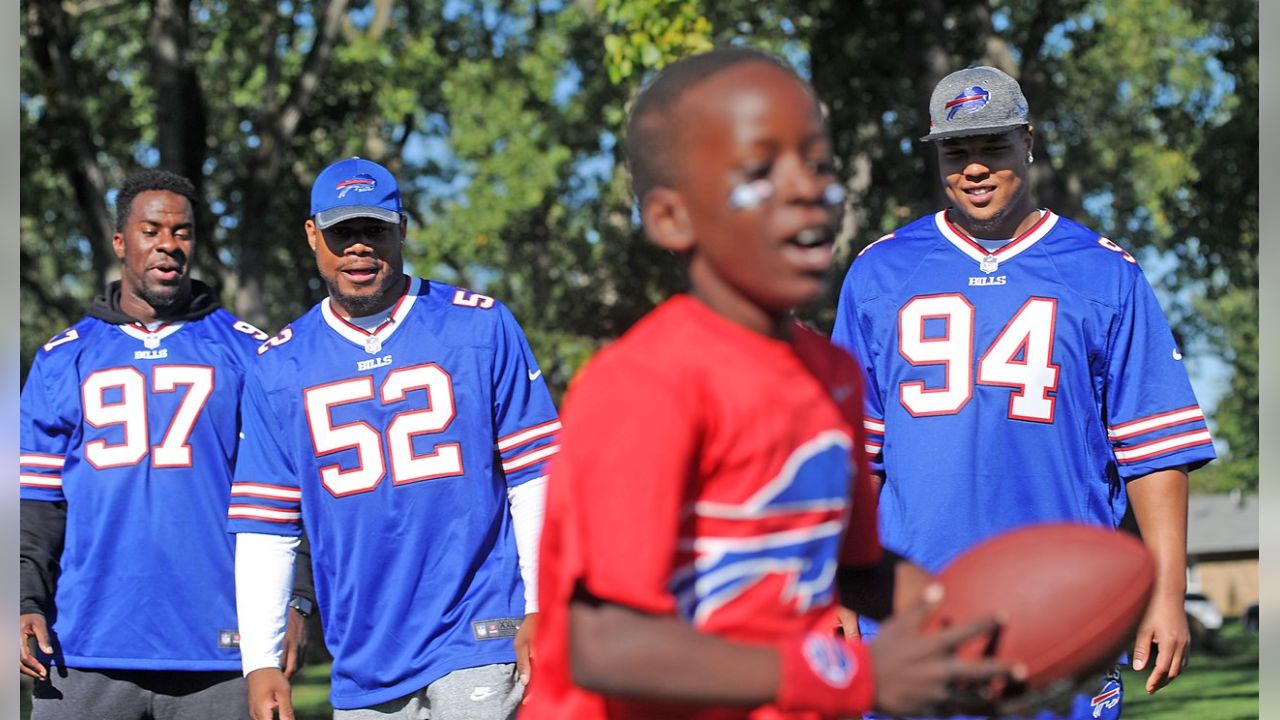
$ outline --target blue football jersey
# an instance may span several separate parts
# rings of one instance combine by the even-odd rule
[[[327,298],[264,345],[243,399],[244,431],[229,513],[231,531],[296,535],[302,519],[311,542],[318,604],[334,663],[330,702],[339,710],[367,707],[414,692],[455,669],[514,661],[513,630],[525,611],[507,489],[544,475],[546,462],[558,449],[559,420],[543,378],[520,327],[506,307],[489,297],[412,277],[402,298],[379,329],[367,333],[334,313]]]
[[[237,445],[239,397],[248,365],[266,335],[221,309],[197,319],[164,325],[151,332],[141,325],[113,324],[88,316],[39,349],[20,397],[20,495],[23,500],[67,502],[67,521],[52,627],[61,650],[54,661],[67,667],[191,671],[236,670],[240,667],[234,588],[234,539],[224,529]]]
[[[1045,210],[1037,226],[990,254],[950,224],[944,211],[918,220],[868,246],[854,262],[843,284],[833,338],[860,358],[867,374],[867,450],[874,468],[884,475],[879,512],[883,543],[934,572],[974,543],[1015,527],[1040,521],[1074,521],[1116,527],[1126,509],[1125,480],[1182,464],[1194,468],[1215,457],[1212,441],[1171,333],[1152,290],[1133,257],[1099,233]]]

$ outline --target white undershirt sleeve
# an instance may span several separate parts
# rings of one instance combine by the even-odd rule
[[[524,588],[526,614],[538,613],[537,587],[538,565],[538,555],[545,510],[546,476],[542,476],[508,489],[510,505],[520,570]]]
[[[292,593],[295,553],[301,538],[257,533],[237,533],[236,540],[235,573],[236,597],[243,675],[265,667],[279,667],[287,623],[288,602]]]

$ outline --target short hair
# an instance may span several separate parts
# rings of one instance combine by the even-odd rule
[[[165,191],[183,196],[189,201],[194,212],[197,205],[197,198],[194,184],[187,178],[165,170],[155,169],[148,169],[129,176],[122,185],[116,197],[116,232],[123,232],[129,217],[132,202],[139,194],[150,191]]]
[[[759,62],[773,65],[800,79],[793,69],[778,57],[757,49],[738,46],[721,46],[707,52],[685,57],[663,68],[634,101],[627,126],[625,144],[627,162],[636,199],[642,203],[649,190],[656,186],[671,186],[672,180],[671,170],[675,158],[681,155],[673,148],[672,111],[690,88],[724,70],[745,63]]]

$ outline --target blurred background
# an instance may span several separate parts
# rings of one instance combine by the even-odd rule
[[[231,310],[272,333],[324,296],[302,230],[311,178],[330,161],[356,154],[383,162],[402,179],[411,218],[407,255],[411,271],[497,296],[513,307],[558,393],[590,354],[683,282],[674,262],[647,246],[636,227],[620,155],[620,134],[628,101],[651,71],[682,54],[720,43],[750,43],[782,54],[810,79],[829,108],[841,175],[850,192],[837,272],[841,275],[857,249],[904,222],[943,205],[933,156],[916,138],[927,130],[927,96],[939,77],[975,62],[997,65],[1021,80],[1037,130],[1034,195],[1040,204],[1094,227],[1137,255],[1161,295],[1226,459],[1193,476],[1201,490],[1257,488],[1258,5],[1252,0],[787,1],[703,0],[21,0],[21,335],[24,372],[36,347],[75,320],[116,269],[110,248],[114,192],[125,175],[143,167],[162,167],[190,176],[208,202],[200,211],[196,275],[216,287]],[[828,330],[835,303],[832,297],[805,311],[806,319]]]
[[[328,163],[353,154],[380,161],[399,176],[411,219],[406,250],[409,271],[497,296],[519,317],[557,397],[586,358],[684,282],[676,262],[643,242],[620,158],[627,104],[653,70],[681,55],[720,43],[745,43],[774,51],[794,64],[827,104],[841,178],[850,192],[830,296],[801,314],[818,329],[830,329],[838,280],[860,248],[906,221],[944,205],[933,155],[917,138],[927,130],[928,92],[945,73],[974,63],[999,66],[1021,80],[1038,138],[1032,190],[1039,204],[1096,228],[1137,256],[1164,303],[1223,458],[1192,475],[1191,605],[1204,598],[1231,624],[1257,617],[1258,364],[1258,4],[1252,0],[808,0],[147,0],[21,0],[21,344],[23,377],[37,346],[82,316],[90,298],[117,274],[111,247],[115,190],[126,175],[145,167],[163,167],[191,177],[207,201],[199,213],[195,275],[215,287],[230,310],[272,334],[325,295],[303,235],[312,178]],[[1256,717],[1256,641],[1254,645],[1253,710]]]

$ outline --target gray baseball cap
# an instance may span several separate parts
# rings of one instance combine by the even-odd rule
[[[955,137],[999,134],[1029,124],[1027,102],[1017,81],[1001,70],[988,66],[979,66],[956,71],[943,78],[934,89],[930,101],[930,132],[920,140],[930,142]]]

